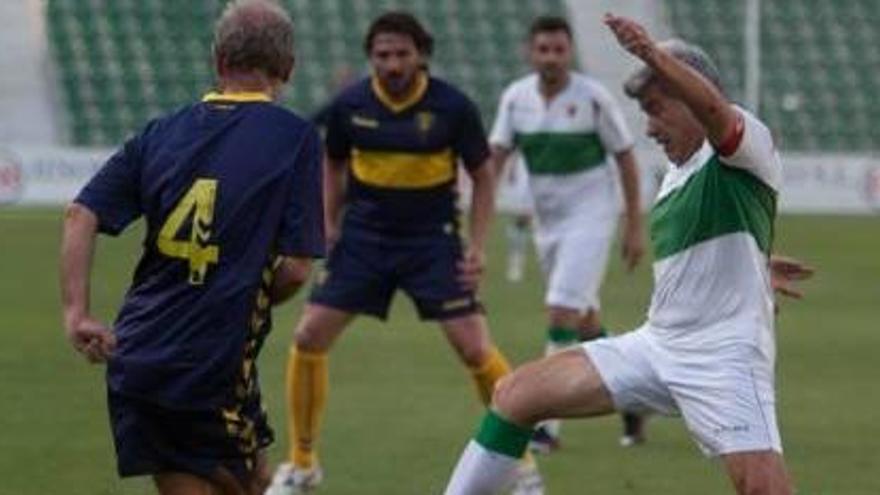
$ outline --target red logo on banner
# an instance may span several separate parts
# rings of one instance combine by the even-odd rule
[[[23,178],[21,168],[15,156],[6,150],[0,148],[0,204],[5,204],[17,202],[20,199],[23,187]]]

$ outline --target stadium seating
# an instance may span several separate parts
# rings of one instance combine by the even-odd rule
[[[152,117],[201,96],[212,84],[210,49],[213,24],[225,1],[212,0],[48,0],[46,8],[48,32],[58,85],[65,111],[70,142],[79,145],[110,145],[118,142]],[[529,21],[537,14],[565,12],[562,0],[503,0],[415,0],[405,1],[349,0],[285,0],[296,25],[298,68],[285,100],[291,107],[308,114],[334,94],[334,76],[344,68],[362,74],[366,68],[361,42],[370,19],[388,8],[404,7],[421,18],[436,37],[436,55],[431,69],[460,85],[477,101],[486,119],[494,113],[496,100],[505,83],[525,70],[520,49]]]
[[[877,92],[880,87],[880,3],[875,0],[763,0],[761,4],[761,102],[760,111],[772,128],[783,148],[809,151],[824,150],[841,152],[875,150],[880,146],[880,102]],[[727,87],[734,98],[742,98],[744,82],[744,31],[745,3],[726,0],[669,0],[666,5],[671,24],[681,37],[702,45],[716,60],[726,78]]]

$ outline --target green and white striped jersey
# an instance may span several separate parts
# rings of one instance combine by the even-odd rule
[[[769,281],[768,258],[772,246],[778,193],[782,174],[780,161],[768,129],[752,115],[737,107],[744,120],[743,134],[737,148],[728,156],[723,156],[707,142],[684,164],[670,166],[650,215],[651,236],[655,260],[653,265],[655,284],[649,315],[650,326],[664,337],[664,341],[675,347],[704,349],[736,343],[754,344],[769,351],[773,351],[773,296]]]
[[[600,211],[613,215],[616,211],[615,172],[608,167],[609,155],[632,148],[633,139],[618,106],[608,91],[597,81],[590,77],[571,72],[568,86],[548,102],[539,92],[539,76],[532,74],[511,83],[502,95],[490,137],[491,144],[510,149],[516,148],[521,152],[529,174],[529,185],[534,198],[538,224],[544,227],[570,224],[572,219],[580,219]]]

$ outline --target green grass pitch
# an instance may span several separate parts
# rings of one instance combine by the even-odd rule
[[[880,369],[877,358],[880,347],[880,217],[783,217],[778,224],[777,250],[804,258],[820,270],[815,279],[805,284],[808,299],[798,302],[785,301],[779,319],[778,405],[787,458],[801,495],[877,495],[880,491],[880,421]],[[105,403],[102,368],[89,366],[70,349],[61,332],[57,283],[60,211],[53,209],[1,209],[0,214],[0,438],[0,495],[53,494],[84,495],[153,493],[147,480],[119,481],[116,476]],[[389,323],[358,319],[331,354],[331,393],[320,450],[327,477],[320,493],[330,495],[416,495],[440,493],[457,456],[482,414],[470,381],[435,327],[418,322],[408,301],[399,296]],[[655,418],[649,424],[649,443],[633,450],[616,447],[620,420],[614,417],[564,425],[564,450],[540,461],[550,494],[654,494],[699,495],[731,492],[719,464],[703,459],[677,419]],[[525,283],[511,285],[503,280],[504,257],[502,227],[498,221],[490,252],[490,270],[483,292],[494,337],[517,364],[538,354],[544,327],[540,282],[532,262]],[[100,241],[92,283],[94,313],[108,320],[113,316],[138,255],[141,230],[136,228],[119,239]],[[303,297],[276,310],[276,325],[260,361],[264,391],[278,439],[270,454],[280,460],[287,443],[284,429],[283,370],[291,333]],[[649,298],[650,274],[647,263],[628,276],[614,259],[603,292],[605,323],[613,329],[629,330],[641,321]]]

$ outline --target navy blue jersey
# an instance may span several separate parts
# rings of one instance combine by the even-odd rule
[[[419,74],[413,95],[405,101],[395,102],[388,97],[375,79],[367,78],[351,86],[335,99],[326,113],[326,144],[328,157],[339,160],[349,160],[349,177],[343,228],[365,229],[384,233],[432,232],[452,225],[457,221],[456,200],[456,173],[459,160],[468,170],[481,166],[489,155],[487,140],[478,111],[472,101],[455,88],[439,79]]]
[[[208,95],[204,101],[154,121],[113,155],[74,200],[97,214],[100,231],[114,236],[141,215],[147,220],[144,250],[114,327],[119,344],[108,366],[108,383],[111,391],[178,408],[226,407],[258,394],[254,361],[270,324],[268,289],[272,281],[272,265],[277,256],[318,257],[324,253],[320,139],[313,126],[259,94]]]

